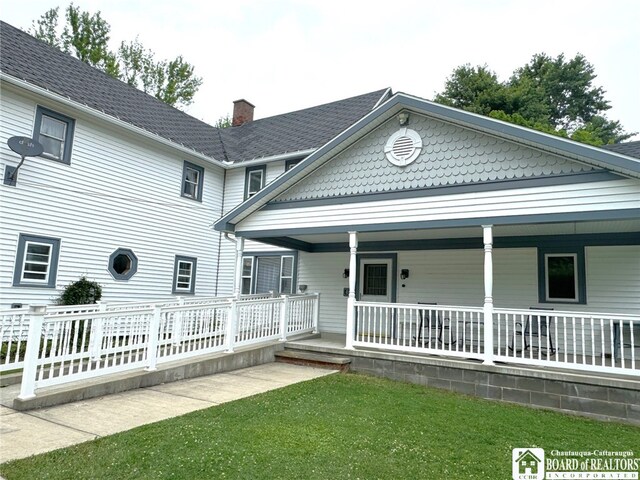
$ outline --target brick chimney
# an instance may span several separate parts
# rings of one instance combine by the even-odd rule
[[[254,110],[255,106],[249,102],[243,99],[233,101],[234,106],[232,122],[232,126],[239,126],[249,122],[253,121]]]

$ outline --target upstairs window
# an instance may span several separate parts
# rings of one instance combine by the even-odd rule
[[[182,196],[188,198],[201,202],[202,200],[202,193],[204,172],[204,168],[186,161],[185,160],[183,167]]]
[[[38,105],[36,113],[33,138],[37,139],[43,146],[44,150],[41,156],[50,159],[63,163],[70,164],[75,121],[69,117],[52,111]]]
[[[60,239],[21,234],[19,238],[14,274],[13,286],[24,286],[50,288],[55,288],[56,277],[60,244]]]
[[[183,293],[192,294],[195,292],[195,283],[197,263],[197,258],[193,257],[177,256],[175,258],[174,271],[173,288],[172,293],[177,294]]]
[[[251,197],[263,188],[265,184],[266,170],[266,165],[261,166],[253,167],[246,168],[245,187],[245,200]]]

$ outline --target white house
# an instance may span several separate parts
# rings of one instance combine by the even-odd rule
[[[349,300],[412,304],[420,302],[464,307],[549,308],[637,315],[640,305],[640,163],[634,144],[614,146],[607,151],[385,90],[254,122],[253,105],[243,99],[235,102],[233,127],[218,130],[106,75],[4,23],[2,27],[0,165],[3,172],[0,289],[3,306],[49,302],[67,284],[83,274],[103,285],[105,300],[151,299],[177,295],[219,296],[240,293],[319,291],[322,295],[320,325],[322,332],[345,333]],[[26,159],[13,185],[10,177],[20,159],[5,143],[15,135],[32,136],[45,145],[43,156]],[[487,251],[493,274],[486,278]]]
[[[243,100],[235,102],[234,127],[218,130],[49,46],[5,23],[1,23],[0,169],[4,180],[0,187],[1,217],[0,307],[51,303],[66,285],[84,275],[103,286],[103,300],[158,299],[176,295],[218,296],[232,293],[235,246],[211,228],[215,220],[363,116],[390,94],[387,89],[304,110],[253,121],[253,105]],[[275,253],[272,246],[248,245],[253,278],[247,286],[247,293],[284,289],[293,292],[296,252]],[[13,176],[21,157],[9,149],[7,139],[16,136],[33,137],[46,147],[42,156],[28,159]]]
[[[416,314],[403,326],[398,305],[425,303],[461,307],[521,309],[519,324],[526,321],[525,314],[529,307],[577,312],[606,312],[637,315],[640,310],[640,160],[626,155],[593,147],[401,94],[397,94],[305,159],[295,170],[286,173],[216,223],[216,229],[244,238],[299,250],[298,284],[321,293],[320,331],[347,334],[348,345],[356,316],[371,323],[355,325],[355,333],[398,340],[399,329],[416,338]],[[380,302],[381,307],[373,313],[355,309],[358,303]],[[451,312],[438,313],[438,322],[453,320]]]

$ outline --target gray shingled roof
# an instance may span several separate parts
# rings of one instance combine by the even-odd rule
[[[388,89],[378,91],[306,109],[254,121],[241,126],[222,129],[221,134],[225,146],[234,160],[246,160],[320,147],[371,111]]]
[[[632,142],[627,142],[615,144],[607,145],[603,146],[602,148],[621,154],[640,159],[640,141],[634,141]]]
[[[319,147],[371,111],[386,90],[382,90],[332,103],[255,121],[239,127],[217,129],[166,104],[38,40],[26,33],[0,20],[0,70],[4,73],[63,96],[155,134],[215,159],[235,162]]]

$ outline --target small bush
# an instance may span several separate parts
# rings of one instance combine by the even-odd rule
[[[73,282],[66,286],[56,303],[59,305],[72,305],[93,304],[100,300],[102,296],[102,288],[96,281],[89,281],[84,275],[77,281]]]

